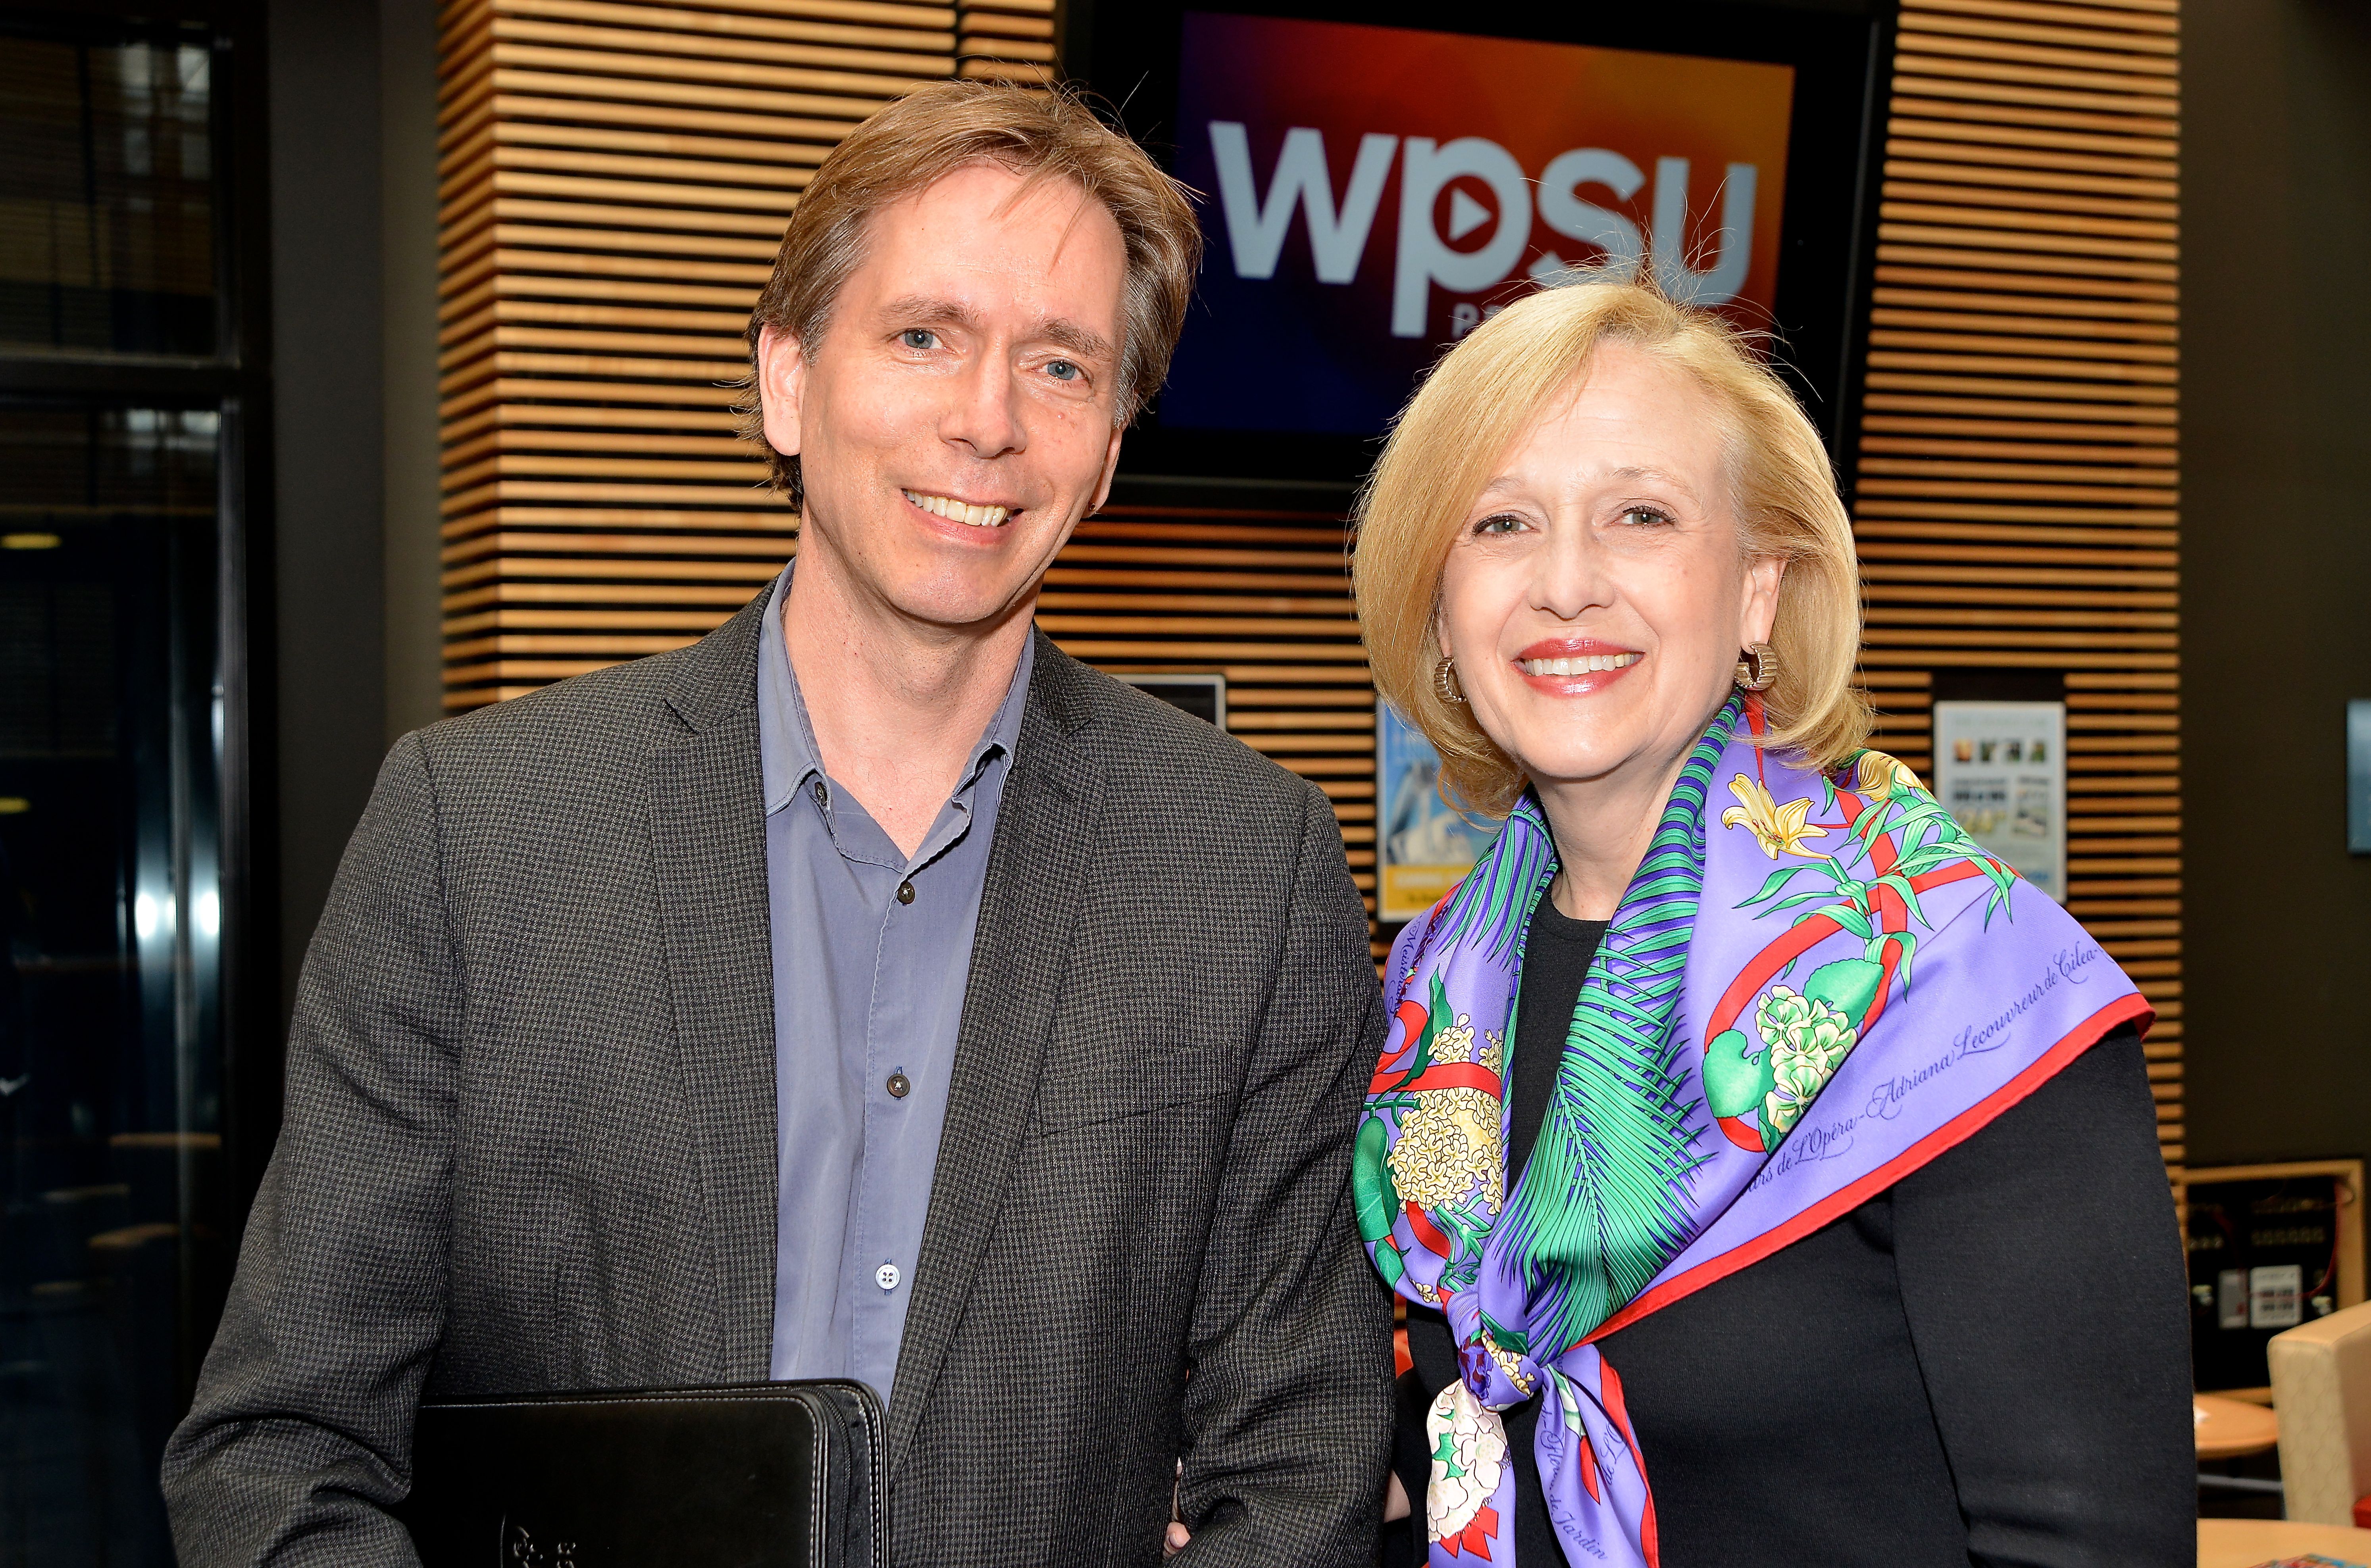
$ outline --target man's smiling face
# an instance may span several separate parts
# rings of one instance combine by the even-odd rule
[[[873,216],[865,258],[840,289],[815,352],[769,330],[760,352],[765,435],[780,451],[799,455],[805,495],[802,554],[825,553],[848,591],[910,621],[953,629],[995,624],[1025,603],[1080,518],[1102,502],[1116,455],[1127,253],[1117,225],[1105,207],[1067,179],[1045,178],[1033,185],[1000,165],[964,167]]]

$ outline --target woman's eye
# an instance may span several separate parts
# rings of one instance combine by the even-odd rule
[[[1671,521],[1669,515],[1654,508],[1635,506],[1625,511],[1619,520],[1623,525],[1634,526],[1658,526],[1668,525]]]
[[[1516,514],[1501,513],[1487,517],[1475,525],[1473,531],[1476,536],[1490,536],[1510,535],[1525,526],[1524,520]]]
[[[1072,362],[1058,360],[1047,364],[1047,375],[1059,381],[1071,382],[1080,379],[1083,374],[1081,368]]]
[[[928,329],[909,329],[902,332],[901,340],[906,347],[916,352],[927,352],[938,346],[936,335]]]

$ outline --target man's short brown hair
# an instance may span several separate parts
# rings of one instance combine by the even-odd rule
[[[859,125],[823,162],[794,209],[770,277],[746,329],[752,369],[742,415],[742,432],[763,444],[758,353],[765,329],[792,337],[811,354],[821,340],[840,288],[865,259],[866,228],[876,213],[964,167],[991,162],[1029,179],[1054,178],[1071,180],[1112,213],[1124,241],[1127,271],[1124,334],[1115,418],[1124,424],[1158,391],[1182,328],[1201,252],[1201,236],[1186,188],[1165,174],[1128,136],[1107,126],[1077,95],[1067,91],[1042,92],[982,82],[951,81],[927,86],[892,103]],[[799,458],[769,448],[773,483],[797,509],[804,503]]]

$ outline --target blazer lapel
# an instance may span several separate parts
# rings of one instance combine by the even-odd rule
[[[762,1381],[769,1372],[777,1213],[774,1020],[762,778],[755,689],[755,658],[764,596],[694,650],[671,703],[691,732],[653,752],[648,767],[648,803],[661,922],[692,1147],[705,1193],[716,1281],[725,1381]]]
[[[967,1302],[983,1252],[1000,1216],[1009,1173],[1033,1110],[1044,1052],[1057,1008],[1103,795],[1103,767],[1071,735],[1089,716],[1080,669],[1041,635],[1018,745],[997,820],[970,963],[947,1109],[887,1420],[888,1462],[894,1471],[911,1444],[922,1408]]]

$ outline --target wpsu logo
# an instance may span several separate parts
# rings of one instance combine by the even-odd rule
[[[1719,186],[1720,227],[1695,257],[1710,261],[1701,271],[1688,266],[1689,159],[1665,156],[1655,161],[1648,236],[1623,211],[1587,198],[1601,192],[1633,209],[1648,177],[1630,158],[1604,148],[1578,148],[1553,157],[1533,182],[1519,161],[1499,144],[1475,136],[1452,140],[1362,134],[1347,185],[1336,198],[1321,130],[1290,128],[1262,194],[1244,123],[1213,120],[1208,126],[1233,271],[1245,281],[1274,278],[1297,210],[1304,216],[1316,281],[1343,286],[1356,282],[1395,160],[1400,167],[1400,199],[1391,295],[1391,331],[1395,338],[1423,338],[1432,285],[1453,294],[1479,294],[1504,283],[1531,248],[1535,219],[1561,237],[1602,250],[1604,271],[1634,277],[1644,260],[1660,287],[1674,299],[1705,306],[1726,305],[1742,289],[1750,271],[1757,171],[1751,163],[1728,163]],[[1496,198],[1496,227],[1477,248],[1459,248],[1495,215],[1454,181],[1476,179]],[[1577,264],[1550,247],[1524,270],[1544,283]],[[1452,308],[1452,336],[1463,336],[1486,314],[1468,301]],[[1437,225],[1442,190],[1448,190],[1447,233]]]

